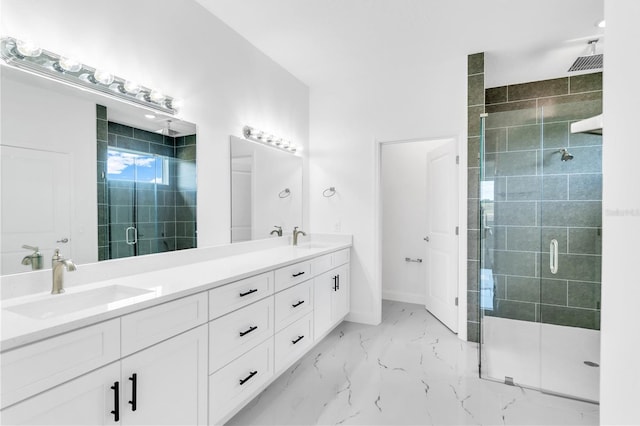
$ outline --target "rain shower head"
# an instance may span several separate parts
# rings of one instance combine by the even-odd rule
[[[566,161],[572,160],[574,157],[571,153],[568,152],[566,148],[563,148],[558,151],[561,155],[561,161],[565,162]]]
[[[573,64],[568,70],[568,72],[580,71],[598,69],[603,69],[603,54],[596,54],[596,46],[598,39],[588,41],[590,49],[590,53],[585,56],[581,56],[577,58]]]

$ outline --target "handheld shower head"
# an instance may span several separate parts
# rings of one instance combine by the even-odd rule
[[[572,160],[574,157],[571,153],[568,152],[566,148],[563,148],[558,151],[561,155],[561,161],[565,162],[566,161]]]

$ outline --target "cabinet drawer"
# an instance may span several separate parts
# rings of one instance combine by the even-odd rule
[[[116,361],[120,356],[120,319],[113,319],[105,322],[54,337],[19,348],[2,353],[1,359],[2,381],[1,404],[3,408],[38,393],[111,362]]]
[[[305,261],[279,269],[275,271],[275,291],[277,292],[283,290],[296,284],[307,280],[311,278],[311,261]]]
[[[275,339],[275,371],[278,372],[288,367],[292,362],[300,357],[313,343],[313,337],[312,333],[313,327],[313,313],[310,313],[293,323],[276,334]]]
[[[274,297],[269,297],[213,321],[209,325],[209,370],[211,374],[249,350],[274,333]]]
[[[125,356],[207,322],[207,294],[205,292],[173,301],[127,315],[122,317],[122,356]]]
[[[274,276],[273,271],[232,283],[209,291],[209,319],[212,320],[270,295],[273,294],[273,288]]]
[[[333,267],[333,254],[325,254],[327,255],[320,256],[312,260],[312,270],[314,276],[320,274],[329,270]]]
[[[273,376],[273,355],[274,351],[273,338],[269,338],[261,344],[209,377],[209,424],[219,424],[229,413],[255,395],[256,391]]]
[[[333,256],[333,267],[336,267],[344,264],[349,262],[350,260],[350,249],[348,248],[336,252],[332,254]]]
[[[275,295],[275,328],[276,332],[299,319],[313,310],[313,281],[310,280],[289,288]]]

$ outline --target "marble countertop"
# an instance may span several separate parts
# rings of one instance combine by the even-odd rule
[[[212,289],[229,283],[345,248],[351,247],[351,241],[335,241],[329,242],[304,244],[299,246],[284,246],[253,251],[180,266],[162,269],[111,279],[93,282],[88,284],[67,288],[64,294],[55,295],[45,292],[12,298],[1,302],[1,324],[0,351],[4,352],[42,339],[107,320],[159,304]],[[101,303],[90,307],[74,306],[74,298],[79,300],[78,304],[85,303],[78,295],[85,292],[111,286],[123,286],[147,291],[142,294],[109,303]],[[54,298],[70,298],[70,313],[59,314],[46,318],[36,318],[11,311],[17,306],[47,300]]]

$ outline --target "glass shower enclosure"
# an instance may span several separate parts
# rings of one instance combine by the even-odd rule
[[[479,300],[481,329],[480,342],[480,373],[483,378],[594,402],[598,402],[599,384],[601,241],[602,235],[602,136],[595,134],[572,134],[570,124],[601,108],[601,99],[574,99],[568,96],[547,102],[512,102],[486,106],[487,113],[481,116],[480,167],[480,241]]]

